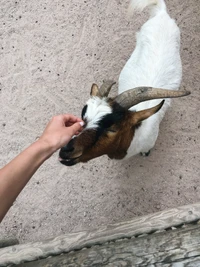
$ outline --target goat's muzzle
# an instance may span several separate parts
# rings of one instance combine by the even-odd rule
[[[79,161],[79,156],[74,155],[73,157],[74,147],[74,139],[70,139],[72,140],[65,146],[60,149],[59,155],[59,159],[60,163],[62,163],[64,165],[68,166],[72,166],[78,163]]]

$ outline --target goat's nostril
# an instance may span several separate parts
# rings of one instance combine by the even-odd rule
[[[74,147],[67,147],[65,151],[67,152],[71,152],[74,151]]]
[[[69,145],[66,146],[61,148],[61,152],[71,152],[75,149],[74,148],[73,146],[67,146]]]
[[[61,159],[66,159],[70,157],[70,153],[75,149],[73,148],[68,149],[67,147],[64,147],[60,149],[59,156]]]
[[[61,152],[65,153],[69,153],[74,151],[74,139],[71,139],[69,143],[65,146],[61,148]]]

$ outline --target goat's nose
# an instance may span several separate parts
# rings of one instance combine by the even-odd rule
[[[61,148],[61,152],[66,152],[64,153],[71,152],[75,149],[71,146],[70,148],[67,144],[67,146]]]
[[[70,154],[68,153],[70,153],[75,149],[72,147],[64,146],[66,147],[63,147],[60,149],[59,156],[61,159],[65,159],[69,158]]]
[[[66,153],[72,152],[74,149],[73,142],[73,138],[67,145],[61,148],[61,152]]]

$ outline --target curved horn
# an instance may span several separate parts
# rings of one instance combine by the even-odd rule
[[[103,83],[99,89],[99,95],[102,97],[107,97],[112,87],[116,82],[112,80],[104,80]]]
[[[136,87],[138,88],[131,89],[122,93],[115,98],[115,100],[118,104],[127,109],[141,102],[153,99],[171,98],[175,98],[189,95],[191,93],[188,91],[181,91],[162,89],[158,88],[146,87]]]

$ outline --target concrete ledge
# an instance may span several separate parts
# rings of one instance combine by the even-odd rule
[[[12,237],[11,237],[7,239],[0,239],[0,248],[2,248],[15,245],[18,244],[19,244],[19,242],[16,238]]]
[[[149,234],[136,237],[121,239],[114,242],[107,242],[101,245],[93,246],[89,248],[71,252],[66,254],[55,256],[40,260],[34,261],[28,263],[20,264],[20,267],[70,267],[99,267],[104,266],[111,267],[140,267],[144,266],[153,267],[184,267],[195,267],[200,266],[200,224],[194,225],[187,225],[187,227],[170,230],[157,233]]]
[[[68,234],[44,241],[31,243],[12,246],[0,249],[0,266],[6,266],[10,264],[20,264],[24,262],[33,261],[51,256],[59,255],[63,253],[77,253],[72,251],[81,250],[85,248],[91,248],[96,245],[106,246],[108,245],[107,242],[116,242],[115,246],[121,242],[126,242],[126,238],[133,240],[133,238],[146,234],[150,236],[149,234],[160,231],[169,229],[175,227],[182,226],[185,224],[194,223],[200,220],[200,203],[175,208],[136,218],[135,219],[102,227],[96,230],[90,231],[85,231],[77,233]],[[195,237],[197,232],[200,232],[198,226],[200,225],[196,224]],[[124,244],[122,243],[121,244],[120,252]],[[179,229],[176,231],[184,231],[184,229]],[[38,266],[35,261],[34,266]],[[129,246],[133,246],[132,242]],[[76,267],[80,265],[72,265]],[[87,266],[94,266],[92,265],[84,265]],[[66,254],[64,258],[68,257]],[[161,234],[165,236],[165,233]],[[186,235],[186,236],[188,240],[188,235]]]

